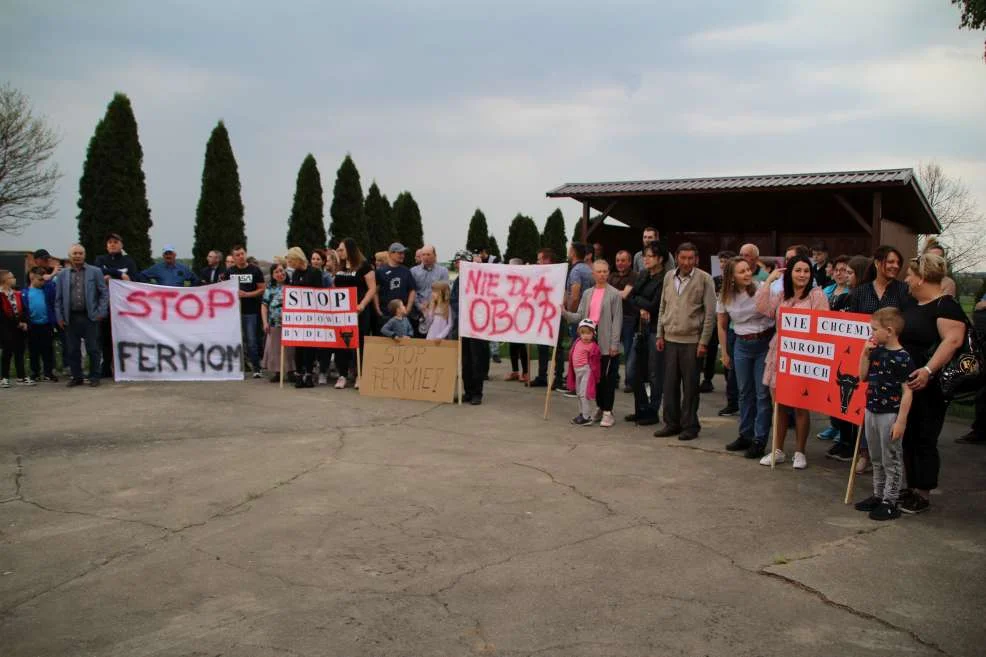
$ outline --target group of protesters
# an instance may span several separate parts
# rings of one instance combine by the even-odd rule
[[[717,354],[726,378],[726,405],[718,415],[738,417],[738,436],[725,446],[767,466],[786,462],[785,436],[793,424],[796,447],[790,460],[797,471],[807,467],[806,449],[810,420],[807,410],[775,405],[776,323],[783,308],[803,308],[855,312],[873,316],[873,333],[882,339],[866,347],[875,360],[861,363],[861,373],[871,384],[866,414],[892,414],[900,423],[867,422],[860,449],[859,473],[872,468],[882,490],[862,510],[887,514],[924,511],[940,470],[937,445],[948,404],[933,378],[961,347],[967,325],[940,245],[931,241],[923,254],[907,263],[894,246],[879,246],[870,257],[830,256],[824,243],[790,246],[781,262],[761,257],[756,244],[718,253],[721,275],[715,277],[698,267],[699,249],[687,241],[669,252],[656,229],[647,227],[638,252],[618,251],[612,271],[599,245],[570,244],[561,326],[552,370],[551,347],[537,347],[537,374],[532,376],[528,345],[508,345],[511,369],[505,378],[537,388],[550,386],[580,401],[574,425],[612,427],[622,361],[624,392],[633,392],[633,410],[624,420],[637,426],[660,425],[653,436],[689,441],[700,437],[699,395],[712,390]],[[439,263],[433,245],[418,249],[413,267],[405,264],[407,249],[398,242],[369,260],[351,237],[340,240],[335,249],[289,249],[264,273],[242,245],[233,245],[228,256],[213,250],[198,274],[178,261],[174,247],[165,246],[160,263],[139,271],[117,233],[106,237],[106,250],[89,265],[82,245],[71,246],[65,266],[42,248],[33,254],[34,265],[22,290],[12,272],[0,271],[0,345],[2,352],[0,387],[9,387],[12,363],[20,386],[57,380],[53,345],[60,341],[69,372],[68,386],[96,385],[112,374],[112,342],[107,287],[110,278],[172,286],[204,285],[232,279],[238,283],[244,351],[251,377],[277,381],[282,370],[280,332],[284,285],[356,288],[360,344],[367,335],[437,339],[457,338],[458,279]],[[282,351],[295,387],[309,388],[335,380],[334,388],[359,387],[357,351],[299,347]],[[462,402],[480,406],[492,359],[499,360],[500,344],[462,337]],[[857,427],[835,417],[817,437],[834,441],[828,456],[848,462],[856,451]],[[452,261],[495,262],[490,254],[459,251]],[[559,258],[551,249],[542,248],[535,263],[512,260],[511,264],[555,264]],[[83,372],[83,343],[91,367]],[[30,375],[26,372],[25,353],[30,353]],[[899,469],[890,464],[896,447]]]

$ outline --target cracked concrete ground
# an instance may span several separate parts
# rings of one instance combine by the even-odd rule
[[[735,420],[715,417],[721,395],[702,395],[703,434],[694,444],[650,437],[652,432],[620,423],[608,430],[570,426],[575,401],[555,396],[551,422],[541,420],[542,397],[516,383],[492,382],[481,408],[363,399],[353,391],[278,389],[264,381],[229,384],[120,385],[72,390],[57,386],[3,392],[0,455],[0,654],[14,656],[456,656],[460,655],[645,657],[664,655],[943,655],[982,656],[986,629],[981,617],[986,586],[986,449],[951,442],[965,427],[949,424],[942,439],[943,483],[928,514],[880,524],[841,504],[848,467],[822,458],[827,444],[811,440],[808,471],[770,470],[721,449],[735,434]],[[617,414],[628,412],[630,397],[619,392]],[[863,497],[870,478],[862,477],[856,499]]]

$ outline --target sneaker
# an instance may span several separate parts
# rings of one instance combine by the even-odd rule
[[[881,501],[880,504],[870,511],[868,517],[873,520],[880,521],[892,520],[900,517],[901,511],[896,504],[886,501]]]
[[[701,393],[709,393],[714,391],[714,387],[711,380],[706,379],[700,384],[699,391]]]
[[[915,494],[905,501],[901,501],[899,509],[903,512],[912,515],[918,514],[928,510],[930,506],[930,502],[919,494]]]
[[[615,423],[615,419],[612,412],[604,412],[601,419],[599,423],[600,427],[607,428],[612,427]]]
[[[340,376],[336,381],[334,387],[336,389],[344,389],[346,386],[346,377]]]
[[[774,463],[777,464],[782,463],[786,460],[785,454],[782,450],[778,449],[774,451]],[[760,464],[766,466],[771,466],[771,458],[769,454],[767,454],[760,460]]]
[[[562,394],[566,397],[571,398],[575,398],[578,396],[577,395],[576,391],[567,389],[563,389]]]
[[[880,506],[883,502],[882,498],[872,495],[871,496],[855,504],[854,507],[857,511],[866,512],[870,512]]]
[[[807,461],[806,457],[803,453],[799,452],[795,452],[793,460],[793,468],[797,470],[802,470],[807,468]]]
[[[728,416],[733,416],[737,414],[740,409],[736,406],[732,405],[728,405],[718,411],[718,415],[723,417]]]
[[[42,382],[58,382],[58,377],[53,374],[45,375],[37,379]]]
[[[867,454],[860,454],[859,458],[857,459],[856,470],[855,469],[856,474],[863,474],[867,472],[872,472],[872,464]]]
[[[304,388],[315,388],[315,380],[312,374],[306,374],[304,378]]]
[[[85,380],[81,378],[70,378],[68,382],[66,387],[74,387],[83,385],[85,382]],[[9,387],[9,383],[8,385],[3,387]]]
[[[0,388],[11,388],[10,383],[8,379],[4,378],[3,378],[1,379],[0,380]]]
[[[22,378],[16,381],[17,385],[24,386],[35,386],[36,382],[30,377]]]
[[[328,383],[328,375],[327,373],[323,373],[319,375],[318,380],[319,385],[327,385]]]
[[[854,449],[850,445],[843,443],[837,443],[826,453],[826,457],[842,462],[848,462],[852,461]]]
[[[296,373],[295,381],[294,386],[297,389],[301,389],[306,387],[305,376],[301,375],[300,373]]]
[[[510,372],[512,373],[507,374],[504,379],[506,381],[512,381],[519,380],[520,376],[519,373],[515,372]]]
[[[260,379],[263,378],[263,373],[259,370],[253,371],[252,378],[256,379]]]
[[[748,449],[754,442],[748,438],[740,436],[733,441],[727,444],[724,448],[728,451],[742,451]]]
[[[744,458],[751,459],[758,459],[764,456],[766,447],[764,443],[754,442],[743,454]]]
[[[578,426],[588,426],[593,423],[592,419],[584,417],[580,414],[571,420],[572,423]]]
[[[825,429],[817,434],[817,438],[824,441],[831,440],[838,436],[840,432],[835,428],[830,426]]]

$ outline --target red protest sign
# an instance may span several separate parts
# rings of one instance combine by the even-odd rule
[[[859,379],[859,360],[865,341],[871,336],[870,316],[862,314],[815,310],[782,308],[777,328],[776,401],[784,405],[811,410],[858,424],[863,422],[866,382]]]
[[[317,288],[293,286],[285,286],[282,300],[282,342],[283,346],[353,349],[357,346],[359,337],[356,288]]]

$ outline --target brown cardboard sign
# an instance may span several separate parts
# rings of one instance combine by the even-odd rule
[[[448,340],[441,341],[418,339],[405,339],[398,342],[391,338],[379,337],[366,337],[365,341],[360,389],[360,395],[448,403],[453,402],[458,363],[457,342]]]

